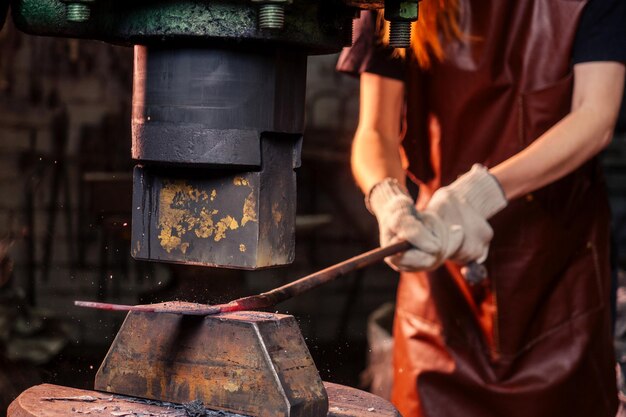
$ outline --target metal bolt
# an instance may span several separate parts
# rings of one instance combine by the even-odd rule
[[[259,14],[258,18],[259,22],[259,28],[264,29],[282,29],[284,26],[285,12],[284,5],[280,4],[270,3],[267,3],[259,5]]]
[[[389,43],[392,47],[397,48],[406,48],[410,47],[411,38],[412,22],[408,21],[390,21],[389,34]]]
[[[352,11],[352,16],[350,28],[350,44],[346,46],[351,46],[355,44],[357,33],[357,28],[358,20],[360,19],[361,15],[361,11],[360,9],[356,9]]]
[[[67,3],[66,10],[67,15],[66,16],[67,20],[71,22],[85,22],[89,20],[91,12],[90,5],[83,3],[76,2],[74,3]]]

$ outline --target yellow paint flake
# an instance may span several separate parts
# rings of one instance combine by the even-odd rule
[[[246,244],[240,244],[239,247],[240,252],[246,252],[246,248],[247,249],[245,245]]]
[[[237,229],[239,226],[236,220],[232,217],[228,215],[220,220],[215,226],[215,233],[214,240],[217,242],[226,237],[226,232],[228,229],[233,230]]]
[[[242,226],[245,226],[248,222],[252,221],[253,222],[257,222],[256,202],[253,191],[247,197],[244,203],[243,209],[243,213],[241,223]]]
[[[242,177],[235,177],[233,180],[233,184],[237,186],[248,186],[250,185],[248,180]]]
[[[217,214],[218,210],[214,210],[209,213],[206,208],[202,208],[199,217],[198,225],[194,231],[196,237],[201,238],[209,238],[213,233],[215,228],[214,223],[212,217],[213,214]]]
[[[176,236],[172,236],[172,228],[166,228],[161,230],[161,232],[159,235],[159,239],[162,247],[169,253],[173,250],[179,247],[181,243],[181,239]]]
[[[235,230],[249,222],[257,222],[256,203],[253,192],[249,194],[243,205],[241,222],[229,214],[218,219],[219,211],[209,206],[217,198],[217,190],[212,190],[210,194],[205,191],[196,188],[183,181],[165,182],[159,197],[159,216],[158,221],[159,233],[158,237],[160,245],[169,253],[178,249],[183,255],[189,251],[193,242],[193,235],[197,238],[202,239],[212,238],[217,242],[226,238],[228,231]],[[245,178],[235,177],[234,184],[240,186],[249,186],[249,182]],[[245,245],[239,247],[242,252],[246,250]],[[193,234],[187,237],[188,232]]]
[[[201,191],[190,186],[185,186],[185,190],[187,193],[190,200],[195,202],[204,201],[208,200],[208,195],[205,191]]]

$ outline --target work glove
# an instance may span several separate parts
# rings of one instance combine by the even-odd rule
[[[425,212],[438,215],[447,225],[459,225],[463,231],[463,240],[457,251],[451,256],[451,260],[463,265],[471,261],[481,263],[485,261],[488,255],[489,245],[493,235],[493,231],[487,220],[506,206],[507,201],[503,191],[497,179],[482,165],[475,164],[470,171],[460,177],[453,183],[436,191],[427,205]]]
[[[459,226],[447,226],[436,213],[417,213],[413,200],[404,187],[400,185],[396,179],[387,178],[373,186],[366,200],[366,204],[369,210],[376,216],[379,226],[381,246],[385,246],[404,240],[410,242],[415,248],[386,258],[385,262],[397,271],[406,271],[429,270],[437,268],[452,254],[456,252],[462,240],[462,233]]]

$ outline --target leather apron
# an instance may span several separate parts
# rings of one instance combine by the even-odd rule
[[[409,273],[401,275],[394,328],[395,337],[393,401],[405,417],[425,416],[430,417],[614,417],[617,405],[609,307],[610,278],[608,256],[609,215],[603,180],[597,161],[593,159],[565,178],[513,202],[490,221],[495,233],[487,263],[489,279],[477,287],[469,287],[462,279],[457,266],[450,263],[431,273]],[[410,67],[407,84],[407,133],[403,144],[409,164],[409,174],[421,184],[418,206],[423,207],[436,189],[452,182],[478,162],[491,167],[520,152],[570,111],[573,84],[570,58],[577,25],[586,0],[461,0],[461,27],[469,39],[449,45],[444,63],[435,63],[427,73]]]

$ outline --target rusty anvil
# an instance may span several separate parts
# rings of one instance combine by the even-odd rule
[[[225,305],[207,306],[182,302],[169,302],[155,305],[127,306],[78,302],[79,305],[112,310],[130,310],[96,376],[95,389],[131,397],[125,407],[133,407],[132,398],[143,398],[179,404],[201,402],[208,408],[261,417],[323,417],[400,416],[390,403],[376,396],[351,388],[322,382],[294,317],[283,315],[241,310],[251,308],[265,308],[336,278],[349,271],[363,267],[410,246],[407,242],[399,242],[390,246],[373,250],[265,293],[236,300]],[[40,386],[25,391],[11,406],[8,417],[66,415],[70,406],[56,403],[44,408],[36,404],[50,397],[54,401],[86,397],[100,401],[108,400],[69,388],[53,386]],[[91,414],[95,410],[103,410],[110,405],[98,405],[79,411]],[[143,409],[134,414],[145,414]]]
[[[256,312],[235,312],[203,317],[130,311],[96,376],[95,389],[112,393],[176,403],[186,403],[199,400],[208,408],[260,417],[393,416],[400,416],[390,403],[375,396],[355,389],[323,383],[293,316]]]
[[[381,260],[386,256],[410,248],[409,242],[400,242],[386,247],[375,249],[265,293],[236,300],[227,304],[211,306],[176,301],[152,305],[128,306],[76,301],[76,305],[111,310],[130,310],[96,376],[95,389],[112,393],[176,403],[187,403],[199,400],[210,408],[262,417],[276,416],[281,417],[369,416],[374,409],[379,416],[398,416],[397,411],[387,402],[375,396],[353,389],[322,382],[296,322],[292,316],[241,310],[266,308],[332,280],[346,273]]]

